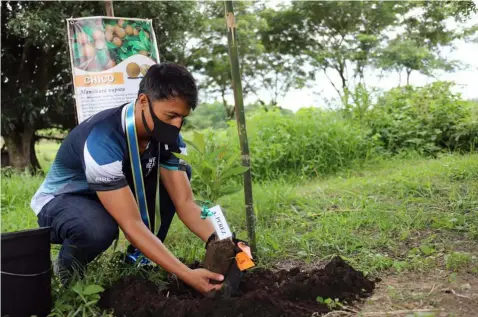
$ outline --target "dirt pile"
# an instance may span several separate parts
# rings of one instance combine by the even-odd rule
[[[317,302],[317,297],[337,299],[342,303],[348,304],[366,297],[370,296],[375,287],[375,282],[365,278],[362,273],[355,270],[340,258],[336,257],[322,269],[316,269],[303,273],[300,268],[295,268],[288,271],[283,270],[275,272],[263,269],[256,269],[247,273],[241,283],[239,294],[235,297],[224,299],[215,299],[207,298],[195,292],[179,281],[172,279],[166,288],[160,288],[150,281],[136,277],[127,277],[118,281],[103,293],[99,304],[102,309],[113,309],[115,316],[157,317],[164,316],[193,317],[251,317],[255,316],[268,317],[289,316],[293,317],[310,316],[315,312],[320,313],[330,312],[329,306]]]

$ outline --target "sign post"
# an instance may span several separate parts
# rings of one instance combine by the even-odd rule
[[[151,19],[140,19],[98,16],[100,17],[73,18],[67,19],[68,38],[75,96],[77,117],[79,124],[100,111],[118,106],[124,103],[130,102],[136,98],[140,81],[150,66],[159,63],[159,52]],[[112,6],[105,4],[108,14],[113,14]]]

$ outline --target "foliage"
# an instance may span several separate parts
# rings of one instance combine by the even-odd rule
[[[96,316],[100,315],[98,307],[96,305],[100,297],[99,293],[103,292],[104,288],[99,285],[91,284],[87,285],[83,282],[79,281],[69,289],[66,289],[64,294],[55,302],[55,306],[52,312],[47,316],[51,317],[55,317]],[[104,312],[101,316],[105,316]]]
[[[396,88],[391,90],[380,97],[369,118],[373,136],[377,138],[384,149],[392,153],[397,153],[407,149],[411,149],[428,154],[435,153],[441,149],[467,151],[474,149],[478,138],[476,121],[471,119],[471,110],[473,106],[478,107],[476,103],[461,101],[460,96],[451,92],[451,83],[443,82],[437,82],[423,87],[413,87],[409,86]]]
[[[247,126],[251,153],[252,173],[255,180],[260,181],[289,175],[311,177],[333,172],[347,166],[351,166],[355,160],[360,161],[366,157],[371,144],[365,138],[358,125],[353,122],[345,120],[340,114],[313,108],[302,108],[296,114],[284,115],[278,110],[272,110],[268,112],[258,112],[249,116]],[[228,133],[228,139],[221,141],[238,149],[237,140],[234,136],[236,129],[236,123],[231,121],[231,127]]]
[[[194,171],[193,174],[192,185],[200,200],[208,200],[215,203],[219,197],[237,192],[242,188],[236,184],[238,183],[228,182],[237,175],[244,173],[249,168],[243,167],[240,163],[240,153],[226,145],[216,145],[210,142],[206,142],[204,135],[194,131],[192,140],[185,140],[188,145],[192,148],[187,155],[174,154],[179,158],[189,163]]]
[[[201,130],[210,128],[215,129],[220,129],[227,128],[227,120],[226,113],[222,104],[216,102],[211,104],[205,103],[199,105],[187,118],[184,125],[183,124],[183,129],[188,130],[192,129],[197,130]]]

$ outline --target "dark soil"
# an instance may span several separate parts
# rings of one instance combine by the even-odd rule
[[[362,273],[355,270],[339,257],[336,257],[323,268],[305,272],[298,268],[274,272],[266,269],[256,269],[248,271],[241,282],[239,293],[236,297],[226,298],[207,298],[195,292],[180,281],[170,280],[168,286],[161,288],[152,282],[140,277],[129,276],[119,280],[103,293],[99,304],[102,309],[113,309],[115,316],[155,317],[164,316],[193,317],[252,317],[256,316],[265,317],[291,317],[310,316],[314,313],[325,313],[330,311],[328,305],[318,303],[316,297],[339,299],[340,303],[349,305],[371,295],[375,287],[375,282],[364,277]]]
[[[210,271],[221,274],[226,276],[232,263],[235,258],[235,245],[229,238],[224,240],[214,240],[209,243],[205,256],[204,261],[204,268]],[[213,283],[217,281],[211,281]]]

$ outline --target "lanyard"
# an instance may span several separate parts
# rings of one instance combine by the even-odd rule
[[[136,130],[134,114],[135,105],[134,101],[126,106],[126,130],[128,147],[129,151],[131,168],[138,207],[141,215],[142,220],[147,227],[155,234],[159,231],[160,216],[159,213],[159,184],[160,179],[159,162],[159,151],[160,147],[158,145],[157,172],[156,194],[155,201],[155,228],[152,228],[151,225],[146,198],[143,176]]]

